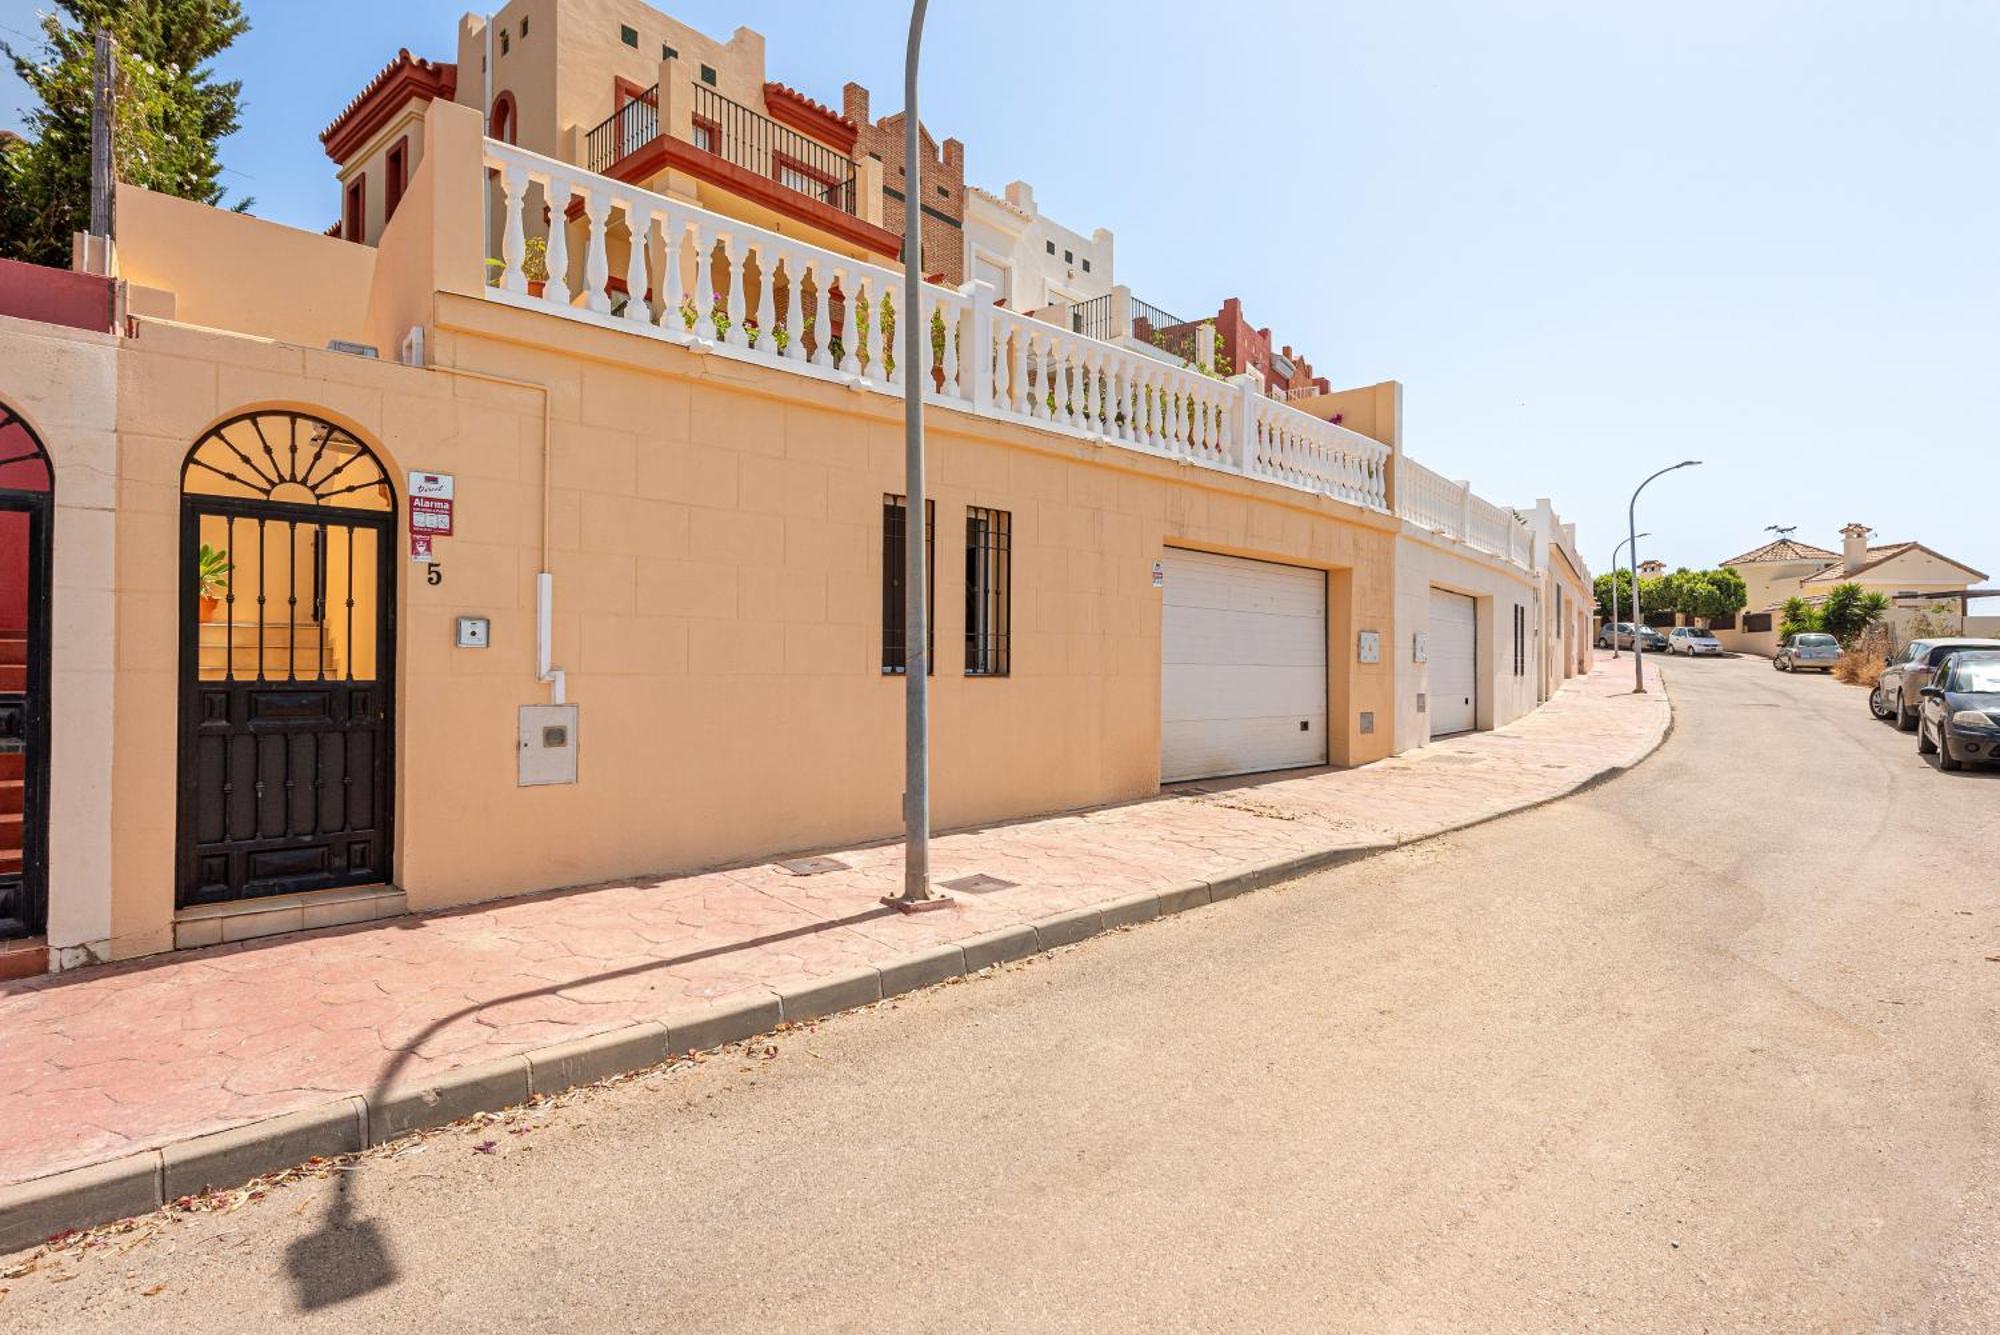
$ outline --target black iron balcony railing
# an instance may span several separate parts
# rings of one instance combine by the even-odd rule
[[[852,160],[722,95],[701,82],[693,82],[693,145],[794,191],[852,214],[856,212],[856,170]],[[624,104],[588,134],[586,146],[589,170],[602,174],[661,135],[657,85]]]
[[[1074,305],[1070,309],[1072,331],[1090,338],[1109,341],[1121,332],[1114,327],[1111,294],[1106,294]]]
[[[636,98],[623,104],[608,118],[590,132],[587,138],[587,165],[592,172],[602,174],[619,161],[659,138],[658,89],[656,85]]]
[[[773,180],[786,187],[853,215],[856,208],[856,175],[854,163],[837,152],[722,95],[700,82],[695,82],[693,110],[695,143],[729,162]]]
[[[1115,326],[1110,293],[1070,307],[1072,331],[1093,338],[1109,340],[1125,332]],[[1192,331],[1180,328],[1190,323],[1157,307],[1132,297],[1129,301],[1130,333],[1141,342],[1153,343],[1155,334],[1169,331],[1186,332],[1191,347]]]

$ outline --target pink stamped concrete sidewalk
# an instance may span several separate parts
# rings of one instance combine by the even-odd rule
[[[1015,887],[959,896],[952,908],[906,917],[880,907],[877,898],[900,888],[901,848],[891,844],[834,853],[851,868],[802,878],[766,865],[542,895],[400,920],[299,934],[0,986],[0,1184],[15,1183],[374,1089],[432,1080],[442,1071],[620,1028],[719,1000],[840,974],[1059,914],[1317,853],[1395,845],[1535,804],[1646,757],[1666,732],[1670,710],[1655,677],[1649,696],[1633,696],[1628,676],[1603,661],[1538,711],[1500,730],[1450,740],[1372,766],[1251,782],[1184,785],[1154,800],[942,836],[932,846],[936,880],[986,873]]]

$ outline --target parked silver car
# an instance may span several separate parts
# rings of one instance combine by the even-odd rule
[[[1693,627],[1675,627],[1668,634],[1668,650],[1670,654],[1685,654],[1689,656],[1720,656],[1724,651],[1720,642],[1705,628]]]
[[[2000,639],[1974,638],[1940,638],[1914,641],[1885,667],[1869,697],[1869,707],[1876,718],[1895,721],[1899,729],[1906,732],[1916,730],[1922,688],[1930,684],[1934,669],[1952,652],[1969,649],[2000,649]]]
[[[1782,672],[1811,669],[1830,673],[1841,652],[1836,639],[1830,634],[1819,632],[1805,632],[1789,636],[1778,650],[1773,660],[1775,669]]]

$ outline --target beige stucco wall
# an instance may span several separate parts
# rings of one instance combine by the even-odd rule
[[[48,824],[49,942],[58,947],[106,940],[113,929],[108,891],[113,871],[113,749],[117,652],[115,592],[120,572],[116,510],[119,498],[117,342],[113,337],[0,317],[0,400],[15,411],[43,443],[53,465],[53,530],[56,537],[51,575],[50,699],[57,716],[50,735]],[[69,963],[75,953],[58,950],[59,958]]]
[[[1395,549],[1395,634],[1384,636],[1383,657],[1397,672],[1394,733],[1397,753],[1425,745],[1430,739],[1430,712],[1418,712],[1418,694],[1429,695],[1429,667],[1415,660],[1415,635],[1430,633],[1431,589],[1439,588],[1474,597],[1477,605],[1476,720],[1480,730],[1501,726],[1532,710],[1539,701],[1535,665],[1540,659],[1544,634],[1538,609],[1536,585],[1528,572],[1407,523],[1399,523]],[[1522,673],[1513,672],[1512,607],[1518,604],[1527,609],[1528,635]]]
[[[323,347],[332,339],[359,340],[366,326],[375,250],[368,247],[122,184],[117,187],[119,273],[130,283],[173,293],[173,317],[181,322]]]
[[[396,878],[415,908],[890,835],[899,823],[901,685],[880,672],[881,497],[900,488],[901,425],[895,402],[471,299],[440,297],[431,348],[438,361],[547,386],[553,446],[548,565],[555,577],[555,657],[582,712],[578,785],[525,789],[515,786],[515,708],[549,698],[534,678],[534,574],[541,567],[543,394],[449,374],[150,321],[116,352],[118,423],[114,819],[102,952],[124,957],[169,947],[173,919],[179,467],[189,445],[211,424],[255,406],[307,407],[375,444],[399,484],[410,467],[457,476],[458,535],[438,543],[443,583],[428,586],[400,559]],[[1329,569],[1336,647],[1365,625],[1395,642],[1390,523],[1331,500],[942,410],[931,415],[932,476],[940,539],[935,714],[937,818],[945,826],[1144,796],[1158,788],[1159,600],[1149,570],[1168,544],[1265,557]],[[998,681],[962,677],[962,533],[966,505],[1006,508],[1014,517],[1013,676]],[[1394,664],[1363,666],[1337,652],[1331,685],[1336,760],[1358,763],[1389,753]],[[492,649],[453,649],[452,622],[461,613],[492,617]],[[1382,720],[1372,736],[1358,733],[1361,710]],[[65,550],[85,536],[59,527]]]

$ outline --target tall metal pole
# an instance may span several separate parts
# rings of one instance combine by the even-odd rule
[[[1608,600],[1608,611],[1606,635],[1612,649],[1612,654],[1614,661],[1620,657],[1615,626],[1615,619],[1619,601],[1616,591],[1616,576],[1618,572],[1618,553],[1625,549],[1627,542],[1634,539],[1621,540],[1614,549],[1614,557],[1610,569],[1611,584],[1610,589],[1611,596]],[[1651,533],[1641,533],[1636,537],[1648,537]],[[1635,627],[1635,653],[1638,652]]]
[[[114,82],[113,75],[114,42],[109,32],[101,27],[94,35],[91,147],[90,232],[94,237],[107,238],[112,236],[115,223],[115,165],[113,155]]]
[[[1635,491],[1628,506],[1628,525],[1633,570],[1632,589],[1633,626],[1635,677],[1635,693],[1646,693],[1644,678],[1637,551],[1636,504],[1639,495],[1652,481],[1665,474],[1682,468],[1699,465],[1701,461],[1687,460],[1658,471],[1643,481]]]
[[[928,0],[914,0],[907,42],[904,95],[906,187],[903,248],[904,280],[898,320],[902,333],[903,390],[905,401],[905,681],[906,703],[905,754],[905,872],[901,904],[917,904],[934,898],[929,883],[930,800],[928,740],[929,639],[927,571],[928,533],[923,428],[923,395],[930,365],[927,330],[921,316],[922,253],[920,229],[924,191],[921,175],[918,84],[920,45]]]

